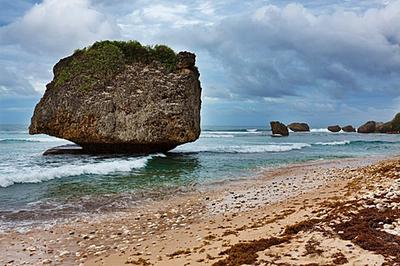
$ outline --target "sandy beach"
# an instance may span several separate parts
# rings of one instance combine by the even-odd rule
[[[51,225],[36,227],[22,231],[11,230],[0,234],[0,265],[195,265],[397,265],[400,261],[400,158],[371,157],[365,158],[319,161],[297,164],[265,171],[257,176],[245,178],[238,181],[215,183],[202,191],[190,192],[180,195],[172,195],[162,200],[149,202],[123,212],[112,212],[100,215],[74,218]]]

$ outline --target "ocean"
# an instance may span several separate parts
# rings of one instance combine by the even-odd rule
[[[140,204],[144,201],[155,200],[173,194],[201,190],[213,184],[223,182],[231,182],[238,179],[250,178],[264,170],[293,163],[317,160],[385,155],[396,155],[400,153],[400,135],[341,133],[331,133],[324,129],[315,129],[308,133],[291,133],[289,137],[270,137],[271,132],[261,127],[204,127],[200,137],[196,142],[183,145],[165,154],[158,153],[145,156],[100,155],[96,156],[82,155],[67,155],[43,156],[42,153],[49,148],[70,143],[67,141],[43,135],[30,136],[27,132],[27,127],[22,125],[0,125],[0,229],[8,228],[16,225],[38,223],[44,220],[55,220],[71,217],[85,213],[98,213],[121,210]]]

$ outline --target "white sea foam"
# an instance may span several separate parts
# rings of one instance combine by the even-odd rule
[[[201,134],[200,137],[203,138],[232,138],[235,136],[231,134]]]
[[[225,153],[252,153],[275,152],[282,152],[294,150],[299,150],[306,147],[310,147],[312,145],[305,143],[270,143],[272,144],[254,145],[206,145],[202,146],[192,145],[186,145],[176,148],[174,152],[204,152]]]
[[[156,154],[143,157],[138,157],[126,159],[118,158],[103,160],[99,162],[94,161],[92,162],[69,164],[46,167],[35,166],[27,168],[21,167],[13,169],[9,169],[4,173],[0,173],[0,187],[6,187],[18,183],[37,183],[54,179],[85,174],[90,175],[101,175],[122,172],[128,172],[134,169],[144,168],[149,160],[154,157],[163,157],[163,154]]]
[[[31,137],[29,138],[6,138],[0,139],[0,143],[13,142],[70,142],[68,141],[63,139],[52,137]]]
[[[344,141],[340,141],[326,142],[318,142],[314,144],[316,145],[331,146],[342,145],[346,145],[351,143],[351,141],[345,140]]]
[[[256,135],[260,135],[263,133],[255,129],[249,129],[245,131],[203,131],[200,136],[202,138],[232,138],[236,136],[243,136]]]
[[[333,133],[331,132],[326,128],[317,128],[313,129],[310,129],[310,132],[320,132]]]

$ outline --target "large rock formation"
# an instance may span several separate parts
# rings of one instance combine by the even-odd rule
[[[102,41],[82,50],[78,50],[74,54],[59,61],[54,67],[54,79],[48,84],[44,96],[36,106],[29,130],[30,134],[38,134],[42,133],[69,140],[81,146],[86,152],[105,153],[145,153],[171,150],[181,144],[194,141],[200,136],[200,98],[201,90],[198,71],[195,65],[195,55],[188,52],[181,52],[177,55],[167,46],[143,47],[137,42]]]
[[[359,133],[375,133],[376,129],[376,122],[374,121],[369,121],[367,122],[358,128],[357,131]]]
[[[384,123],[376,123],[376,127],[375,132],[380,133],[387,133],[396,134],[400,133],[400,113],[399,113],[395,115],[395,116],[391,121]]]
[[[375,134],[376,133],[390,133],[392,130],[392,123],[390,122],[382,123],[384,122],[376,122]]]
[[[282,123],[278,121],[271,121],[270,124],[272,132],[273,135],[288,136],[289,134],[288,128]]]
[[[335,133],[340,131],[341,129],[342,128],[338,125],[331,125],[333,126],[328,126],[328,127],[327,129],[331,132],[335,132]]]
[[[391,121],[384,123],[383,122],[369,121],[364,124],[357,129],[357,132],[362,133],[382,133],[395,134],[399,134],[400,132],[400,113],[397,113],[393,119]]]
[[[344,132],[348,132],[348,133],[352,132],[356,132],[356,130],[352,125],[349,125],[345,126],[341,128]]]
[[[296,122],[289,124],[287,127],[291,130],[295,132],[309,132],[310,130],[310,128],[308,124],[306,123],[301,123]]]

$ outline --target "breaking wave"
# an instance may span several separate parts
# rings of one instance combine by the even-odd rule
[[[351,141],[345,140],[344,141],[340,141],[326,142],[319,142],[315,143],[315,145],[330,146],[342,145],[346,145],[352,143]]]
[[[305,143],[270,143],[272,144],[256,145],[219,145],[195,146],[196,145],[189,146],[189,145],[176,148],[174,152],[190,153],[195,152],[199,152],[222,153],[252,153],[275,152],[282,152],[294,150],[299,150],[306,147],[310,147],[312,145]]]
[[[319,132],[332,133],[326,128],[317,128],[313,129],[310,129],[310,132]]]
[[[10,138],[0,139],[0,143],[21,143],[38,142],[68,142],[67,140],[51,137],[44,137],[42,138]]]
[[[135,169],[144,168],[149,160],[155,157],[163,157],[163,154],[156,154],[143,157],[138,157],[122,159],[123,158],[113,159],[105,159],[99,162],[94,161],[90,162],[60,165],[49,167],[43,167],[37,166],[22,168],[7,169],[6,173],[0,173],[0,187],[6,187],[18,183],[37,183],[58,178],[83,175],[83,174],[90,175],[104,175],[122,172],[129,172]]]
[[[258,129],[245,129],[247,130],[239,131],[202,131],[200,137],[203,138],[225,138],[244,137],[257,135],[261,135],[264,133],[261,131],[256,130]]]

